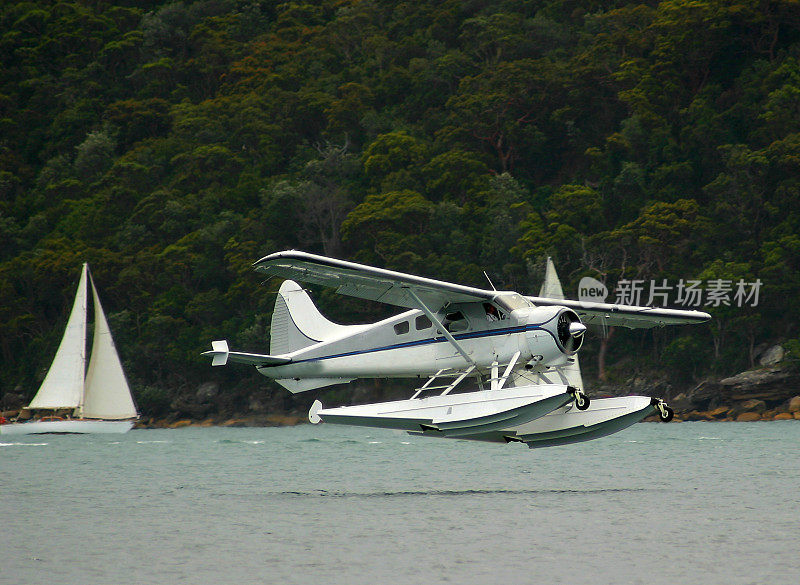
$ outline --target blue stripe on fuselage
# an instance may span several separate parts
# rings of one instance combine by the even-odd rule
[[[380,347],[353,351],[293,361],[285,366],[295,364],[326,360],[364,354],[438,343],[447,342],[446,338],[442,336],[426,339]],[[465,333],[453,336],[456,340],[471,339],[517,333],[522,333],[527,331],[542,330],[553,336],[551,332],[539,325],[526,325],[493,330],[485,330]],[[266,367],[276,367],[274,366],[263,366]]]

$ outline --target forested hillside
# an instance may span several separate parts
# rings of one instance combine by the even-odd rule
[[[138,401],[146,413],[158,414],[204,381],[217,380],[236,408],[247,408],[255,389],[281,397],[286,393],[245,368],[211,368],[199,354],[220,338],[243,350],[265,351],[276,282],[261,283],[250,263],[275,250],[297,248],[485,288],[484,269],[497,286],[536,294],[547,255],[553,256],[570,297],[584,275],[613,285],[623,279],[676,283],[687,279],[762,282],[757,303],[699,306],[715,316],[711,325],[616,334],[609,348],[609,365],[634,352],[620,370],[658,369],[686,382],[709,372],[732,373],[750,366],[760,343],[798,338],[800,288],[800,1],[788,0],[601,1],[597,0],[268,2],[228,0],[183,2],[11,0],[0,7],[0,393],[33,394],[59,342],[83,260],[90,263]],[[332,318],[349,322],[373,318],[378,310],[322,291],[319,303]],[[585,369],[596,372],[597,340],[586,348]]]

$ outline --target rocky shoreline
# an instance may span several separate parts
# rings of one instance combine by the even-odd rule
[[[140,429],[173,429],[189,427],[279,427],[294,426],[308,422],[307,418],[297,415],[279,414],[246,416],[228,418],[208,418],[200,420],[186,419],[171,420],[167,419],[148,419],[140,420],[133,428]]]
[[[677,392],[664,380],[654,382],[640,377],[614,387],[601,387],[599,392],[589,394],[600,396],[608,395],[619,396],[634,394],[664,397],[675,412],[674,422],[693,421],[738,422],[800,420],[800,375],[777,364],[773,364],[718,380],[708,379],[687,390]],[[292,426],[308,422],[303,410],[299,409],[291,413],[249,414],[227,417],[145,419],[136,428],[169,428],[222,426],[227,427],[249,427]],[[361,391],[361,401],[385,400],[389,397],[368,396]],[[644,421],[658,421],[658,416],[651,416]]]
[[[785,352],[779,344],[765,351],[759,367],[717,380],[704,380],[689,390],[673,394],[668,390],[664,393],[670,406],[675,410],[675,421],[735,421],[742,422],[784,420],[800,420],[800,375],[793,362],[784,362]]]
[[[761,420],[800,420],[800,395],[798,395],[798,378],[774,366],[771,368],[748,371],[719,381],[715,384],[700,385],[688,394],[678,394],[671,404],[676,410],[676,418],[687,421],[706,420],[711,421],[715,420],[749,422]]]
[[[785,352],[778,344],[765,351],[759,367],[720,379],[705,379],[691,387],[682,387],[656,373],[635,376],[622,382],[607,384],[587,381],[589,397],[641,395],[663,398],[675,412],[674,421],[732,421],[736,422],[800,420],[800,371],[794,361],[785,360]],[[195,389],[186,389],[161,408],[157,414],[147,414],[147,408],[135,428],[229,427],[261,427],[292,426],[309,422],[306,414],[313,400],[318,397],[326,404],[380,402],[408,397],[407,390],[389,381],[357,382],[345,392],[330,388],[317,395],[287,396],[284,390],[277,387],[269,388],[257,376],[223,392],[217,382],[205,382]],[[2,400],[0,416],[12,420],[26,401],[20,393],[6,393]],[[654,415],[645,421],[659,420]]]
[[[673,422],[696,421],[742,422],[790,420],[800,420],[800,396],[796,396],[775,408],[768,408],[765,400],[753,399],[747,399],[734,406],[719,406],[710,410],[698,410],[694,409],[676,412]],[[646,418],[645,421],[658,421],[656,416]]]

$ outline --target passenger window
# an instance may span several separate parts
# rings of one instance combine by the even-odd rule
[[[396,334],[399,335],[405,334],[409,332],[410,328],[409,322],[405,321],[395,325],[394,328]]]
[[[416,318],[415,323],[416,330],[423,330],[431,327],[432,323],[430,319],[425,315],[421,315]]]

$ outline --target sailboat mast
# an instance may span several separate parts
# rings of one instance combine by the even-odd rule
[[[84,322],[83,320],[84,332],[84,339],[82,347],[81,362],[82,372],[83,372],[80,396],[78,404],[73,413],[74,417],[81,418],[85,401],[86,381],[87,347],[87,336],[86,331],[88,327],[88,285],[84,294],[83,306]],[[88,267],[88,263],[84,263],[82,269],[86,278],[87,284],[92,282],[91,274]]]

